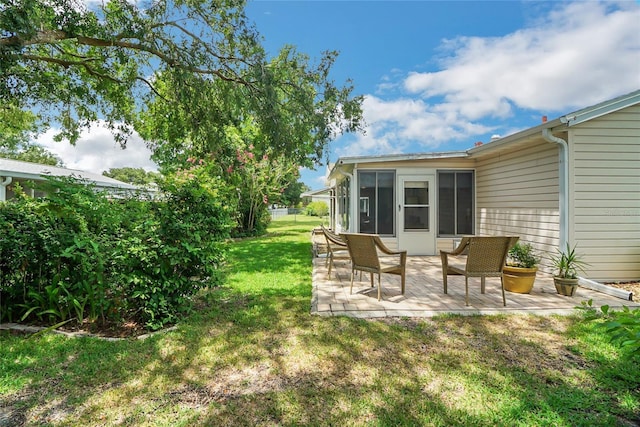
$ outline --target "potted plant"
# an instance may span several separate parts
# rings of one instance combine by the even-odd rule
[[[564,251],[558,250],[558,255],[551,255],[551,260],[556,272],[554,275],[554,284],[558,293],[562,295],[573,296],[577,290],[579,280],[577,276],[577,271],[584,271],[584,266],[589,265],[582,260],[580,255],[576,251],[576,245],[572,249],[568,242]]]
[[[503,269],[504,284],[505,290],[517,293],[530,293],[533,287],[537,271],[537,265],[540,260],[536,255],[530,243],[516,243],[509,251],[507,258],[506,264]]]

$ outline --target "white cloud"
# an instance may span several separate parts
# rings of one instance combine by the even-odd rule
[[[488,38],[462,37],[444,42],[443,49],[449,54],[442,62],[443,71],[424,73],[410,73],[404,83],[407,91],[427,98],[441,96],[445,99],[442,108],[457,110],[461,116],[472,120],[487,116],[508,117],[514,107],[550,111],[563,111],[570,108],[587,106],[636,89],[640,86],[640,8],[633,2],[621,3],[612,11],[613,3],[578,2],[569,4],[556,3],[557,7],[546,18],[529,27],[502,37]]]
[[[336,150],[336,154],[345,156],[386,154],[410,151],[432,151],[444,143],[471,141],[481,135],[498,132],[506,136],[517,127],[510,124],[508,119],[518,112],[568,113],[574,108],[582,108],[640,88],[640,7],[634,2],[577,2],[573,3],[553,3],[553,10],[521,30],[499,37],[488,38],[464,37],[443,41],[441,48],[444,58],[440,62],[440,72],[411,72],[399,83],[393,81],[398,75],[396,70],[382,77],[377,96],[367,95],[363,105],[364,118],[368,126],[366,135],[357,136],[356,140]],[[405,94],[400,99],[382,99],[383,91],[404,87]]]
[[[492,127],[466,120],[461,120],[459,112],[453,109],[448,110],[440,105],[431,105],[420,99],[402,98],[387,101],[374,96],[366,96],[363,105],[364,119],[368,125],[366,135],[357,135],[355,141],[340,149],[336,149],[336,154],[348,156],[402,153],[416,144],[424,151],[433,150],[446,142],[467,138],[470,136],[490,132]]]
[[[150,160],[151,151],[146,146],[141,138],[136,133],[128,140],[126,149],[122,149],[114,139],[110,131],[101,123],[97,123],[89,130],[84,131],[75,146],[65,141],[57,142],[52,139],[57,132],[57,129],[51,129],[38,137],[36,142],[61,158],[67,168],[99,173],[112,168],[127,167],[142,168],[148,171],[157,170],[157,165]]]

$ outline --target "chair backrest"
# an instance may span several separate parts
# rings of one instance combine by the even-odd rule
[[[359,233],[345,233],[341,235],[346,241],[352,262],[355,267],[364,267],[374,269],[379,269],[380,265],[378,255],[375,239],[375,235]]]
[[[466,268],[467,273],[497,273],[502,272],[509,250],[517,241],[519,237],[503,236],[473,236],[469,240]]]
[[[346,247],[346,242],[338,235],[325,228],[324,225],[321,225],[321,228],[327,242],[328,246],[335,245],[342,246]]]

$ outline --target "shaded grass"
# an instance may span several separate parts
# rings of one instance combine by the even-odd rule
[[[178,329],[143,341],[106,342],[94,339],[71,339],[50,334],[31,339],[0,333],[0,406],[25,416],[26,425],[429,425],[437,426],[462,425],[634,425],[640,422],[640,369],[638,361],[623,359],[592,324],[580,322],[580,317],[497,316],[370,320],[310,316],[311,266],[310,229],[319,222],[315,218],[297,217],[274,221],[267,236],[235,242],[231,249],[226,285],[203,294],[196,313],[182,322]]]

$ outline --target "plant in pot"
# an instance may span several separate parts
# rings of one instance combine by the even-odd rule
[[[516,243],[509,251],[507,258],[506,264],[503,269],[504,285],[505,290],[517,293],[530,293],[534,284],[537,271],[537,265],[540,260],[536,255],[530,243]]]
[[[576,251],[576,245],[572,248],[568,243],[564,251],[558,250],[558,255],[551,255],[551,260],[556,272],[554,275],[554,284],[558,293],[562,295],[573,296],[577,290],[579,280],[577,276],[577,271],[584,271],[584,266],[588,265]]]

